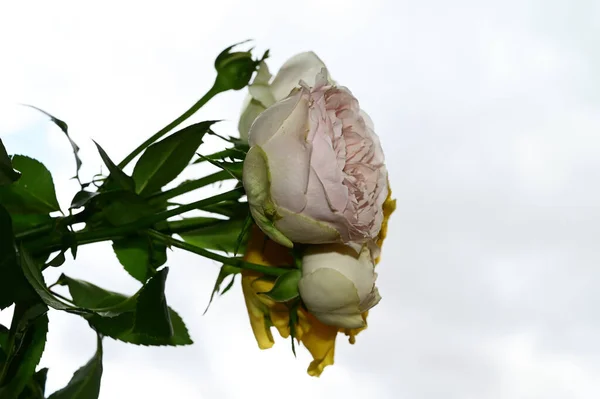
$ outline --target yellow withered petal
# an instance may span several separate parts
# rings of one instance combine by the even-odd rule
[[[274,342],[270,327],[275,327],[283,338],[287,338],[290,334],[289,323],[289,310],[285,304],[275,302],[260,293],[269,291],[273,286],[273,281],[265,278],[259,273],[243,270],[242,275],[242,286],[251,326],[260,349],[267,349],[273,346]],[[299,309],[296,330],[296,337],[308,350],[314,358],[308,368],[308,375],[319,377],[325,367],[334,363],[335,342],[338,332],[347,335],[351,344],[355,344],[355,336],[368,327],[366,323],[368,312],[362,313],[366,326],[355,329],[343,329],[323,324],[312,315],[303,309]],[[257,226],[253,226],[244,259],[249,262],[275,267],[279,267],[293,264],[293,259],[288,248],[282,246],[267,238]],[[376,244],[381,247],[387,233],[388,220],[396,205],[395,201],[391,197],[391,190],[383,206],[384,220]]]

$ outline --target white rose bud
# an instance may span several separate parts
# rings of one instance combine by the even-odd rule
[[[359,255],[351,248],[341,244],[329,244],[327,245],[312,245],[308,247],[303,257],[302,270],[302,277],[299,283],[299,289],[300,295],[310,313],[325,324],[346,328],[359,328],[366,325],[361,314],[375,306],[381,299],[378,290],[375,286],[376,274],[374,270],[374,263],[372,254],[367,245],[363,246]]]

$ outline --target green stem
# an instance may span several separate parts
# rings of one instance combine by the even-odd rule
[[[178,186],[172,189],[152,195],[147,199],[157,202],[170,199],[186,193],[219,181],[234,179],[227,171],[220,171],[196,180],[184,182]]]
[[[50,287],[48,287],[51,293],[55,296],[65,301],[74,306],[75,306],[72,299],[66,297],[50,289]]]
[[[169,246],[173,246],[205,257],[228,265],[273,276],[280,276],[288,272],[290,269],[282,268],[272,267],[246,262],[238,258],[231,258],[214,253],[203,248],[196,246],[150,229],[146,231],[149,236]]]
[[[53,230],[55,226],[54,220],[53,220],[47,224],[39,226],[35,228],[19,233],[15,234],[15,240],[22,240],[35,237],[49,232]]]
[[[189,218],[168,222],[168,227],[163,229],[157,228],[156,230],[170,234],[177,234],[184,233],[196,230],[202,228],[217,225],[221,223],[229,221],[225,219],[219,219],[207,217],[195,217],[193,218]]]
[[[123,168],[145,149],[173,129],[190,117],[195,113],[212,98],[219,93],[223,91],[216,83],[209,90],[209,91],[190,108],[177,118],[140,145],[118,164],[119,168]]]
[[[141,218],[133,222],[119,226],[106,228],[97,230],[85,231],[74,233],[75,242],[79,245],[83,245],[98,242],[120,238],[134,233],[139,230],[148,228],[159,222],[163,221],[171,217],[185,213],[198,208],[228,200],[239,198],[239,190],[235,189],[230,191],[169,210]],[[62,237],[52,237],[51,239],[37,244],[32,243],[31,250],[35,254],[52,252],[61,249],[62,245]]]

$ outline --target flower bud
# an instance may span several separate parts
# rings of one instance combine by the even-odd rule
[[[260,61],[253,60],[251,51],[245,52],[229,52],[236,44],[222,51],[217,57],[215,61],[215,67],[218,73],[216,82],[216,86],[220,91],[231,90],[239,90],[247,86]]]
[[[343,328],[359,328],[365,325],[362,314],[377,304],[381,298],[375,284],[377,275],[374,271],[374,264],[373,257],[368,245],[364,245],[358,254],[350,247],[340,244],[309,246],[304,254],[302,266],[302,277],[299,282],[299,289],[300,295],[308,310],[322,323]]]

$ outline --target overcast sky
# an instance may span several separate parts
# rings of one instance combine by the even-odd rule
[[[301,2],[220,0],[180,2],[102,2],[93,8],[90,2],[5,2],[0,5],[0,134],[9,152],[32,155],[50,167],[64,208],[76,190],[69,144],[57,129],[32,110],[13,105],[20,102],[36,105],[67,121],[84,159],[83,175],[90,177],[102,167],[91,140],[96,140],[117,160],[196,101],[214,81],[213,61],[220,49],[250,37],[260,52],[271,48],[270,66],[274,72],[289,56],[312,49],[326,62],[335,80],[350,88],[373,119],[386,153],[392,188],[398,201],[380,266],[378,285],[384,300],[369,314],[369,326],[353,346],[339,338],[335,363],[318,379],[305,375],[310,358],[302,348],[294,359],[288,341],[279,340],[272,350],[260,351],[254,341],[239,286],[215,301],[207,315],[202,317],[219,266],[179,251],[170,256],[166,297],[187,323],[196,345],[178,348],[143,348],[105,339],[105,369],[101,394],[102,399],[139,398],[284,398],[535,399],[600,398],[599,228],[600,224],[600,7],[598,1],[505,0],[501,1],[305,0]],[[95,336],[81,318],[52,311],[47,349],[41,365],[49,367],[48,393],[62,387],[94,351]],[[60,270],[113,290],[132,293],[139,285],[122,270],[108,244],[80,247],[77,262]],[[192,119],[225,119],[217,131],[234,135],[244,91],[220,95]],[[11,311],[1,312],[0,323],[8,323]]]

